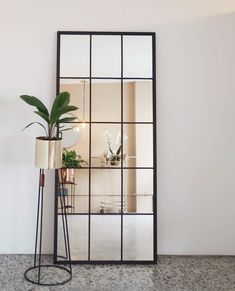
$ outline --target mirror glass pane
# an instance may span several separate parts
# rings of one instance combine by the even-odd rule
[[[65,123],[61,124],[63,132],[62,131],[63,143],[63,148],[67,150],[68,151],[75,151],[77,155],[76,159],[80,161],[79,164],[81,167],[85,167],[89,166],[89,125],[87,124],[83,127],[81,123]]]
[[[60,92],[62,92],[66,91],[70,93],[70,103],[73,105],[78,107],[78,110],[70,112],[74,115],[78,118],[78,121],[83,122],[83,121],[88,122],[89,120],[89,105],[90,107],[89,100],[90,88],[90,84],[88,79],[61,79],[60,82]]]
[[[121,173],[120,169],[103,169],[93,169],[91,173],[91,212],[104,214],[105,213],[121,213]]]
[[[109,35],[105,33],[94,34],[89,32],[86,34],[60,35],[60,57],[59,92],[69,91],[70,95],[70,104],[78,107],[78,110],[63,115],[63,117],[77,117],[73,122],[61,124],[63,143],[63,148],[68,151],[75,151],[81,168],[72,168],[65,165],[63,170],[64,193],[65,197],[58,196],[58,260],[65,260],[65,252],[60,200],[64,198],[67,210],[71,252],[71,260],[86,260],[121,261],[121,245],[123,253],[123,260],[153,260],[153,227],[155,208],[153,204],[154,173],[153,166],[153,111],[153,68],[152,35],[129,35],[125,33]]]
[[[71,258],[73,260],[88,260],[88,216],[86,215],[68,215],[67,217],[68,221],[69,233],[70,244]],[[58,217],[58,260],[64,260],[66,257],[64,242],[63,225],[62,221],[62,217],[60,214]]]
[[[118,155],[118,151],[120,147],[121,140],[121,128],[120,124],[92,124],[91,141],[91,160],[92,166],[98,167],[102,166],[111,167],[120,167],[120,156]]]
[[[84,169],[62,168],[62,173],[64,189],[65,201],[67,212],[68,213],[74,213],[72,214],[81,213],[87,213],[89,210],[89,175],[89,171],[86,169]],[[60,199],[59,198],[58,205],[59,207],[58,212],[61,213],[61,209],[60,205],[61,205]]]
[[[61,35],[60,62],[60,77],[89,77],[89,68],[90,60],[89,62],[90,48],[90,35]]]
[[[153,170],[147,169],[127,169],[123,171],[124,200],[125,202],[125,208],[126,212],[131,213],[153,213]]]
[[[124,215],[123,220],[123,256],[124,260],[153,260],[153,215]]]
[[[102,79],[104,80],[93,80],[92,85],[92,121],[115,122],[121,122],[121,84],[120,80],[108,80]]]
[[[152,110],[153,112],[152,105],[152,81],[148,80],[124,80],[123,89],[123,116],[124,122],[153,122]]]
[[[130,167],[153,167],[153,126],[149,124],[124,124],[123,135],[124,133],[123,142],[124,146],[123,147],[123,155],[126,155],[125,166]]]
[[[92,215],[91,218],[91,260],[120,260],[121,258],[121,217],[117,215]]]
[[[123,76],[133,78],[135,77],[140,78],[152,78],[152,36],[124,36],[123,39]]]
[[[107,35],[93,35],[92,38],[92,77],[121,77],[121,36]]]
[[[89,147],[87,146],[89,143],[89,127],[88,123],[89,119],[89,88],[90,88],[88,80],[74,79],[64,79],[60,81],[60,92],[66,91],[70,93],[70,99],[71,104],[78,107],[78,110],[63,115],[63,117],[76,117],[77,119],[72,123],[62,124],[63,136],[63,148],[70,150],[76,150],[77,154],[81,155],[82,159],[86,160],[87,163],[89,159]]]

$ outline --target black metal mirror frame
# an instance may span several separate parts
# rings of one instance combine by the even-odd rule
[[[73,264],[89,263],[94,264],[103,264],[107,263],[116,264],[148,264],[157,262],[157,171],[157,142],[156,119],[156,54],[155,33],[151,32],[112,32],[64,31],[57,31],[57,60],[56,83],[56,91],[59,95],[60,87],[60,79],[82,79],[82,76],[72,77],[60,77],[60,58],[61,36],[66,35],[86,35],[90,36],[90,55],[89,53],[90,63],[89,67],[90,71],[90,75],[88,76],[90,89],[89,92],[89,136],[89,161],[87,169],[89,170],[89,210],[87,214],[88,216],[88,260],[71,260]],[[121,121],[117,122],[121,125],[121,135],[123,140],[123,128],[124,124],[145,124],[146,122],[123,122],[123,83],[125,79],[144,79],[152,81],[152,112],[153,118],[152,122],[147,122],[147,124],[153,124],[153,167],[149,168],[141,167],[141,169],[153,169],[153,213],[141,213],[141,215],[153,215],[153,260],[123,260],[123,215],[138,215],[138,213],[125,213],[123,210],[123,173],[124,169],[130,169],[123,166],[123,162],[121,162],[121,214],[120,212],[121,220],[121,260],[91,260],[90,257],[91,229],[91,215],[98,215],[91,212],[91,171],[93,167],[91,165],[91,126],[93,122],[91,120],[91,113],[92,79],[97,79],[92,77],[91,73],[92,63],[91,65],[92,55],[92,35],[100,35],[121,36],[121,78],[109,78],[112,79],[119,79],[121,83]],[[123,77],[123,36],[152,36],[152,78],[127,78]],[[58,220],[58,195],[59,183],[58,179],[55,179],[55,192],[54,243],[54,263],[58,263],[65,264],[69,260],[58,260],[59,256],[57,252],[57,248],[58,240],[57,242]],[[139,169],[139,167],[131,167],[131,169]],[[101,76],[99,79],[107,79],[108,76],[103,78]]]

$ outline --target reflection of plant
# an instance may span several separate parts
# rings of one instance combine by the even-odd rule
[[[109,151],[109,154],[117,160],[120,160],[120,156],[122,147],[121,138],[121,132],[119,132],[116,138],[115,144],[117,145],[115,146],[113,144],[112,139],[112,135],[107,131],[108,130],[104,131],[104,136],[107,142]],[[127,137],[124,133],[123,138],[123,140],[127,139]],[[114,148],[116,147],[116,151]],[[118,158],[119,156],[119,159]]]
[[[66,168],[78,168],[82,167],[82,164],[84,163],[88,164],[87,163],[85,160],[81,159],[81,156],[79,155],[77,155],[76,151],[72,150],[73,151],[64,150],[62,157],[62,159],[63,163]]]
[[[37,98],[33,96],[23,95],[19,97],[28,104],[32,106],[36,107],[37,111],[33,111],[42,118],[47,124],[47,129],[42,123],[38,122],[33,122],[27,125],[24,129],[36,123],[43,127],[45,131],[47,139],[51,139],[56,137],[57,126],[62,123],[74,121],[77,117],[69,117],[61,118],[63,114],[79,109],[75,106],[73,106],[69,105],[70,99],[70,94],[67,92],[62,92],[55,98],[50,114],[49,112],[45,105]]]

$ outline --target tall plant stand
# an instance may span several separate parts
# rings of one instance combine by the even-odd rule
[[[24,274],[25,279],[30,282],[38,285],[49,286],[61,285],[66,283],[72,279],[72,271],[70,250],[69,237],[67,217],[63,182],[61,170],[56,171],[56,175],[60,176],[61,185],[57,191],[59,191],[58,199],[60,199],[61,207],[61,213],[63,225],[63,233],[66,256],[68,260],[68,264],[66,267],[53,264],[43,264],[41,250],[42,252],[43,214],[43,200],[45,180],[45,176],[44,169],[40,169],[39,176],[38,199],[37,211],[36,228],[35,250],[34,255],[34,262],[33,266],[27,269]]]

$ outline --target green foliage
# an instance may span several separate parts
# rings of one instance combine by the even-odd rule
[[[122,145],[120,145],[116,153],[116,155],[120,155],[121,151]]]
[[[20,98],[28,104],[32,106],[36,107],[37,111],[33,111],[42,118],[47,124],[47,130],[41,123],[35,122],[33,122],[26,126],[23,130],[35,123],[39,124],[40,125],[45,129],[47,138],[50,139],[56,136],[56,127],[60,124],[66,122],[70,122],[74,121],[77,117],[69,117],[61,118],[62,115],[78,109],[78,107],[69,105],[70,99],[70,94],[67,92],[61,92],[55,99],[53,103],[52,108],[50,114],[46,107],[37,97],[25,95],[21,95]]]
[[[64,150],[62,158],[63,163],[66,168],[78,168],[82,167],[82,164],[84,163],[88,164],[87,163],[85,160],[81,159],[81,156],[79,155],[77,155],[76,151],[72,150],[73,151]]]
[[[110,161],[120,161],[121,160],[121,156],[119,155],[113,155],[110,157]]]

